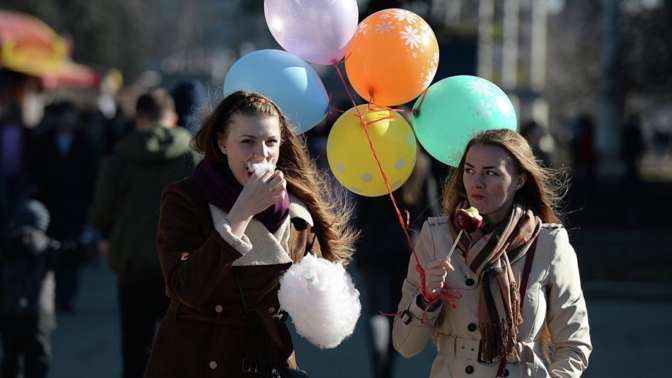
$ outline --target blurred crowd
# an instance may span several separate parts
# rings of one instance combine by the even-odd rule
[[[141,376],[144,368],[143,356],[151,343],[154,326],[165,310],[166,300],[152,236],[158,220],[158,203],[162,187],[189,174],[198,158],[189,149],[190,134],[198,125],[198,113],[204,107],[205,91],[198,81],[182,81],[168,89],[153,88],[135,89],[131,112],[125,111],[116,93],[102,91],[94,95],[86,93],[46,93],[37,77],[0,68],[0,311],[3,355],[0,376],[11,377],[43,377],[47,375],[50,353],[49,336],[55,325],[56,313],[75,313],[80,285],[80,271],[85,264],[97,261],[99,255],[107,255],[111,269],[118,275],[125,364],[136,370],[124,376]],[[143,252],[129,253],[123,243]],[[153,295],[144,295],[148,286]],[[146,243],[150,248],[137,247]],[[125,222],[129,227],[118,227]]]

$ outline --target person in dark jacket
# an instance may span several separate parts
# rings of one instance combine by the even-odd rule
[[[69,254],[60,259],[56,271],[56,306],[59,311],[70,312],[74,311],[79,290],[80,273],[84,260],[84,244],[79,241],[86,238],[87,230],[86,226],[89,207],[91,203],[97,167],[97,154],[92,141],[82,127],[87,125],[80,124],[79,119],[80,112],[73,102],[65,100],[52,104],[44,134],[39,135],[34,143],[34,177],[37,188],[36,197],[48,208],[51,218],[48,235],[61,242],[72,243],[81,247],[81,253]]]
[[[33,129],[28,128],[25,121],[26,113],[35,113],[36,106],[27,106],[36,103],[35,99],[40,87],[38,78],[0,67],[0,241],[7,235],[10,220],[16,210],[16,205],[26,198],[31,190],[31,150]]]
[[[55,256],[59,249],[60,244],[45,234],[49,223],[49,212],[38,200],[21,201],[17,208],[17,213],[12,219],[9,234],[0,248],[0,330],[2,334],[3,355],[0,370],[0,375],[4,378],[15,378],[21,375],[25,378],[41,378],[47,376],[50,357],[50,334],[54,326],[54,275],[53,271]]]
[[[388,378],[392,377],[395,358],[397,354],[393,348],[391,335],[392,319],[380,313],[391,313],[401,298],[401,292],[394,287],[405,277],[409,258],[411,252],[400,226],[389,196],[373,197],[364,197],[358,196],[356,226],[362,232],[357,244],[358,255],[355,260],[362,283],[367,296],[367,311],[366,328],[373,378]],[[411,176],[394,194],[401,212],[408,211],[409,228],[412,238],[427,217],[438,215],[440,210],[437,184],[431,170],[431,159],[419,148],[416,160],[415,167]]]
[[[198,80],[185,80],[177,83],[171,92],[172,97],[175,103],[176,111],[178,117],[177,121],[177,125],[186,129],[192,134],[195,134],[200,126],[200,114],[205,104],[206,98],[206,91],[203,85]]]
[[[117,274],[121,325],[123,378],[142,378],[157,324],[165,312],[168,303],[164,291],[164,284],[155,248],[156,232],[158,224],[160,195],[165,186],[190,175],[198,159],[197,155],[189,149],[190,135],[185,129],[175,127],[176,116],[172,99],[166,91],[158,89],[142,95],[138,98],[136,107],[135,130],[119,142],[113,155],[103,161],[97,183],[91,215],[91,223],[101,234],[104,239],[100,244],[102,253],[107,254],[110,269]]]

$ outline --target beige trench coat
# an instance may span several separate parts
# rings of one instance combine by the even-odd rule
[[[561,225],[544,224],[539,235],[522,312],[524,321],[519,330],[519,341],[517,347],[522,357],[520,363],[508,363],[505,376],[544,378],[549,377],[578,378],[587,367],[592,348],[586,306],[581,287],[576,255],[569,241],[567,232]],[[408,358],[422,351],[430,338],[438,350],[430,374],[432,378],[455,378],[460,377],[495,378],[498,361],[483,364],[477,360],[480,336],[477,317],[480,288],[480,281],[469,268],[458,250],[452,257],[453,271],[447,275],[447,287],[459,289],[463,297],[456,301],[457,309],[444,304],[432,312],[425,312],[416,304],[419,278],[415,268],[415,259],[411,257],[407,277],[403,284],[399,311],[407,313],[394,319],[393,340],[396,350]],[[415,247],[423,266],[436,259],[445,258],[452,244],[446,217],[435,217],[425,222]],[[548,324],[552,339],[553,355],[549,364],[543,361],[539,342],[545,319]],[[513,263],[512,268],[519,282],[525,261],[526,256]]]

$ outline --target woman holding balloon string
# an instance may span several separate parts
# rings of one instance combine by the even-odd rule
[[[211,114],[195,137],[193,146],[205,156],[191,177],[168,187],[162,195],[157,247],[166,284],[166,290],[171,302],[157,334],[145,377],[179,377],[212,375],[224,377],[271,376],[271,371],[297,367],[291,339],[284,321],[287,314],[279,310],[278,289],[280,276],[294,263],[310,252],[331,261],[346,263],[351,255],[354,234],[347,226],[349,211],[330,196],[331,191],[317,173],[303,145],[290,129],[287,119],[274,103],[259,94],[237,91],[225,98]]]
[[[435,301],[420,294],[420,279],[412,259],[402,289],[402,299],[399,305],[400,316],[395,319],[393,334],[395,348],[407,358],[419,353],[431,338],[438,351],[431,370],[431,377],[579,377],[586,368],[592,348],[585,301],[582,293],[576,256],[555,210],[563,186],[560,180],[538,165],[527,142],[515,131],[501,129],[481,132],[471,139],[465,149],[465,153],[444,188],[443,210],[446,216],[429,219],[424,225],[415,247],[426,275],[426,289],[440,299],[443,289],[458,289],[462,296],[450,305],[446,298]],[[472,205],[486,218],[481,229],[460,236],[455,213]],[[457,248],[451,258],[447,255],[454,243]]]

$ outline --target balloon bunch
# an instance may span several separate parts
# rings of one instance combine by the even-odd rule
[[[341,116],[332,129],[327,146],[327,155],[330,167],[334,175],[341,184],[356,194],[373,197],[383,195],[396,190],[410,177],[415,163],[417,148],[411,127],[406,120],[389,107],[403,104],[416,98],[429,86],[437,70],[439,57],[438,43],[430,26],[419,16],[412,12],[401,9],[385,9],[372,14],[360,23],[348,47],[344,60],[348,80],[356,92],[370,104],[363,106],[355,107]],[[360,120],[360,127],[341,129],[340,125],[352,122],[353,112]],[[379,166],[380,174],[372,175],[371,168]],[[364,139],[371,143],[356,144],[351,141]]]
[[[468,140],[479,131],[498,128],[516,129],[516,114],[510,100],[502,90],[487,80],[473,76],[456,76],[445,78],[432,85],[439,63],[439,44],[429,24],[415,13],[401,9],[385,9],[372,14],[358,24],[357,0],[264,0],[265,20],[276,41],[286,50],[260,50],[247,54],[234,63],[227,74],[224,85],[225,95],[241,89],[262,93],[275,102],[287,115],[299,134],[309,130],[324,118],[329,108],[329,97],[318,75],[309,63],[334,66],[353,107],[342,114],[332,127],[327,142],[327,156],[330,168],[337,180],[349,190],[359,195],[373,197],[387,194],[392,202],[411,251],[415,255],[408,229],[392,195],[410,176],[414,168],[417,149],[416,136],[428,153],[445,164],[457,166]],[[412,126],[392,107],[416,100],[412,113]],[[369,104],[357,105],[339,69],[343,60],[350,85]],[[422,267],[418,264],[419,272],[423,278]]]
[[[287,115],[297,134],[301,134],[307,131],[323,120],[329,109],[329,96],[319,76],[308,62],[319,64],[333,64],[340,61],[357,27],[358,17],[358,9],[356,0],[265,0],[264,7],[266,22],[273,36],[286,51],[271,49],[253,51],[237,60],[228,71],[224,83],[224,94],[227,95],[238,90],[254,91],[263,94],[275,102]]]

